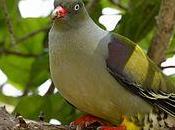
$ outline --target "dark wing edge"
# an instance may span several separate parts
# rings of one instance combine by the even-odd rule
[[[156,92],[150,89],[144,89],[138,85],[139,84],[127,80],[125,77],[111,69],[109,65],[107,63],[107,69],[110,74],[123,86],[128,90],[132,92],[134,94],[140,97],[146,101],[147,102],[153,105],[166,112],[172,116],[175,117],[175,94],[171,93],[166,93],[162,91],[158,91]]]

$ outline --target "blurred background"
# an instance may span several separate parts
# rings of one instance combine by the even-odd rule
[[[69,104],[60,96],[58,91],[54,86],[50,78],[48,58],[48,33],[52,23],[49,16],[53,8],[53,4],[54,0],[0,0],[1,4],[0,17],[0,106],[5,105],[9,112],[18,113],[29,119],[38,120],[40,116],[44,116],[45,120],[46,121],[57,124],[66,124],[81,115],[82,113]],[[156,17],[158,14],[160,8],[161,2],[160,0],[84,0],[88,11],[93,20],[101,27],[107,30],[116,32],[129,38],[141,46],[146,54],[152,43],[156,28]],[[174,58],[175,50],[175,38],[172,36],[168,47],[166,51],[166,58],[162,64],[161,64],[163,72],[171,78],[175,83],[175,56]]]

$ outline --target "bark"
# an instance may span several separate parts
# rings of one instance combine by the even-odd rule
[[[159,14],[156,19],[157,23],[157,27],[155,36],[153,38],[152,43],[148,51],[148,55],[153,61],[159,65],[165,60],[165,55],[167,47],[168,49],[169,43],[173,34],[174,27],[175,23],[175,0],[162,0],[162,3],[160,9]]]
[[[66,127],[67,126],[58,125],[54,125],[41,121],[38,122],[25,119],[23,117],[19,116],[15,117],[16,116],[11,115],[6,111],[5,107],[0,107],[0,130],[68,130],[68,129],[70,130],[70,128]]]

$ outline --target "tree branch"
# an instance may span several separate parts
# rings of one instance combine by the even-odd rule
[[[157,21],[157,30],[155,35],[152,40],[152,43],[148,51],[148,55],[153,61],[159,65],[165,60],[165,55],[167,47],[168,48],[171,37],[172,37],[175,23],[175,0],[162,0],[161,6],[160,9],[159,14],[156,19]]]
[[[55,87],[53,83],[53,80],[48,90],[45,94],[45,96],[53,94]]]
[[[175,66],[171,65],[172,66],[162,66],[161,69],[166,69],[171,68],[175,68]]]
[[[16,38],[13,25],[12,22],[11,18],[10,20],[9,12],[8,12],[6,0],[0,0],[1,1],[2,11],[4,15],[7,26],[10,36],[11,41],[11,45],[15,45],[16,43]]]
[[[39,33],[43,32],[47,32],[50,28],[50,26],[49,26],[47,27],[46,27],[39,29],[27,34],[26,35],[22,37],[17,39],[17,43],[20,43],[38,34]]]
[[[14,51],[6,50],[8,49],[1,48],[0,52],[0,56],[1,54],[10,55],[14,55],[24,57],[31,57],[35,58],[36,57],[40,55],[32,54],[28,53],[30,54],[18,52]]]
[[[5,107],[0,107],[0,130],[69,130],[71,129],[65,126],[59,125],[53,125],[42,121],[38,122],[25,119],[22,117],[21,116],[15,117],[11,115],[6,111]]]

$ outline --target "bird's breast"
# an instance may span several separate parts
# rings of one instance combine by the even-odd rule
[[[59,39],[57,35],[57,40],[54,40],[54,37],[50,38],[49,48],[50,54],[50,68],[53,81],[55,85],[59,90],[59,91],[68,101],[81,110],[86,112],[106,119],[114,122],[119,118],[122,113],[129,114],[140,111],[143,112],[148,111],[150,107],[141,100],[143,99],[138,98],[134,95],[127,91],[110,75],[106,69],[105,57],[105,53],[108,51],[102,53],[101,51],[107,50],[107,45],[103,46],[99,45],[100,41],[90,38],[88,38],[92,40],[85,40],[81,39],[77,40],[73,39],[66,40],[61,38]],[[143,109],[140,110],[140,106],[143,106]],[[134,108],[131,110],[130,108]]]

